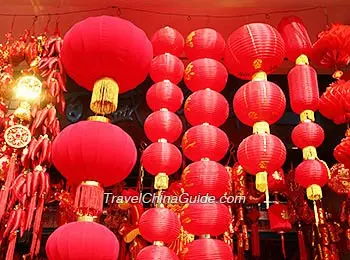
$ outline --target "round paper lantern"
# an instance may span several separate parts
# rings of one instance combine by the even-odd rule
[[[153,47],[153,52],[154,56],[157,56],[165,53],[169,53],[178,57],[182,54],[184,47],[184,39],[183,37],[177,30],[167,26],[162,28],[155,32],[151,39],[151,40]]]
[[[197,161],[187,166],[184,170],[182,176],[182,182],[184,190],[190,195],[195,196],[199,194],[208,194],[217,198],[223,195],[227,192],[229,188],[228,186],[230,178],[228,173],[224,166],[214,161]]]
[[[119,127],[108,123],[92,121],[81,121],[67,127],[58,135],[53,143],[52,154],[52,159],[55,166],[64,177],[68,179],[70,183],[79,183],[85,181],[96,181],[105,186],[111,186],[125,179],[130,173],[136,163],[137,155],[137,151],[134,143],[131,137]]]
[[[285,110],[286,104],[286,100],[283,91],[275,84],[271,82],[267,81],[250,81],[239,88],[234,97],[233,101],[233,105],[234,111],[240,121],[247,125],[252,126],[257,122],[261,121],[265,121],[269,124],[273,124],[281,118]]]
[[[174,212],[167,208],[152,208],[143,213],[140,219],[139,223],[139,227],[140,233],[145,240],[152,243],[156,241],[167,243],[174,241],[180,233],[181,225],[180,221],[178,217]]]
[[[182,107],[183,99],[184,99],[183,94],[180,88],[168,80],[164,81],[158,82],[151,86],[151,88],[147,91],[146,98],[147,103],[150,108],[154,111],[160,110],[163,108],[165,108],[172,112],[175,112]]]
[[[198,161],[204,158],[214,161],[218,161],[222,159],[226,154],[229,147],[229,141],[227,135],[220,129],[214,126],[210,125],[203,124],[203,125],[194,126],[184,133],[182,141],[182,149],[185,156],[189,159],[193,161]]]
[[[181,213],[181,221],[184,228],[186,230],[190,233],[198,236],[205,235],[217,236],[222,234],[227,231],[232,220],[232,218],[226,205],[217,203],[207,203],[190,203],[188,207],[184,209]]]
[[[170,249],[168,247],[164,246],[151,245],[144,248],[138,253],[136,260],[179,260],[179,259],[175,253]]]
[[[199,125],[204,123],[208,123],[218,127],[225,123],[228,117],[229,113],[229,106],[227,101],[225,97],[221,94],[213,90],[208,89],[197,91],[190,95],[186,101],[184,106],[184,110],[185,116],[187,120],[192,126]]]
[[[49,260],[79,260],[83,259],[106,260],[114,260],[118,258],[119,250],[119,243],[114,233],[104,226],[93,222],[71,222],[60,227],[51,234],[46,244],[46,252]]]
[[[230,73],[239,78],[247,80],[251,80],[254,74],[260,71],[263,71],[269,74],[276,70],[276,68],[282,64],[285,56],[285,47],[283,39],[276,29],[267,24],[261,23],[251,23],[243,26],[239,28],[230,35],[227,41],[227,45],[224,59]]]
[[[223,57],[223,55],[225,48],[225,41],[221,34],[213,29],[207,28],[202,28],[204,29],[199,29],[191,32],[187,37],[185,41],[185,53],[189,60],[193,60],[203,58],[210,58],[214,59],[219,60]]]
[[[92,90],[96,82],[101,79],[107,77],[112,79],[117,83],[120,94],[132,89],[144,81],[148,74],[153,55],[152,45],[144,32],[129,21],[117,17],[105,16],[99,16],[97,17],[91,17],[77,23],[65,34],[61,57],[62,62],[67,73],[74,81],[88,90]]]
[[[174,113],[166,110],[156,111],[149,115],[145,121],[144,126],[145,134],[152,142],[156,142],[161,139],[166,139],[168,142],[173,143],[178,139],[182,132],[183,127],[182,126],[182,122],[178,116]]]
[[[184,81],[187,87],[193,92],[204,89],[209,88],[218,92],[220,92],[225,88],[227,81],[228,77],[228,73],[226,67],[220,62],[216,60],[207,58],[198,59],[193,61],[188,64],[185,70]]]
[[[291,108],[295,113],[299,114],[306,110],[317,111],[319,104],[319,92],[318,87],[317,74],[315,70],[311,66],[307,65],[295,65],[288,74],[288,81],[290,98]]]
[[[319,147],[322,143],[324,139],[324,132],[321,126],[311,121],[307,121],[309,122],[303,122],[298,125],[293,129],[292,134],[292,140],[295,146],[296,146],[301,149],[302,149],[308,146]]]
[[[180,59],[173,55],[168,53],[167,53],[160,55],[153,58],[150,69],[150,75],[151,79],[155,82],[159,82],[164,80],[168,80],[174,83],[175,84],[177,84],[182,80],[184,72],[184,67],[183,63]]]
[[[287,58],[293,63],[299,56],[303,54],[310,57],[312,46],[312,44],[305,26],[303,22],[299,17],[293,16],[284,17],[280,22],[278,26],[278,30],[285,42],[286,54]]]
[[[234,260],[232,249],[229,245],[224,242],[220,240],[214,239],[198,239],[188,244],[186,253],[183,260],[224,260],[222,259],[229,260]]]
[[[280,169],[272,173],[268,174],[268,189],[270,193],[273,193],[286,192],[288,189],[284,174],[283,169]]]
[[[143,166],[149,173],[153,175],[157,175],[160,173],[164,173],[170,175],[174,173],[181,167],[182,161],[182,155],[178,148],[174,145],[170,143],[158,142],[157,143],[153,143],[146,148],[143,153],[141,159]]]

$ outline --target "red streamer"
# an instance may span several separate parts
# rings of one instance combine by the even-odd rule
[[[261,253],[260,250],[260,241],[259,232],[258,223],[256,222],[257,223],[253,223],[251,227],[251,235],[252,235],[251,239],[252,251],[252,255],[256,257],[259,257]]]
[[[307,253],[305,243],[304,236],[302,230],[298,230],[298,240],[299,248],[300,260],[307,260]]]

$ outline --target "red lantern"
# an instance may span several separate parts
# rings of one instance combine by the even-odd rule
[[[167,53],[160,55],[153,58],[150,69],[150,75],[151,79],[155,82],[159,82],[164,80],[168,80],[174,83],[174,84],[178,84],[182,79],[184,74],[184,67],[183,63],[180,59],[175,56],[168,53]]]
[[[317,75],[315,69],[308,65],[295,65],[288,74],[288,80],[290,99],[291,106],[293,111],[298,114],[306,110],[317,111],[319,104],[319,95]]]
[[[276,68],[282,64],[285,56],[285,48],[283,39],[276,29],[269,25],[261,23],[251,23],[243,26],[239,28],[230,35],[227,42],[227,46],[224,59],[229,71],[235,76],[242,79],[251,80],[253,75],[259,71],[263,71],[270,75]]]
[[[301,123],[294,128],[292,132],[292,140],[295,146],[296,145],[300,149],[304,148],[308,146],[319,147],[322,143],[324,139],[324,132],[322,128],[317,124],[311,121],[307,121]]]
[[[79,183],[83,181],[96,181],[105,186],[111,186],[121,181],[127,177],[135,165],[137,157],[137,153],[135,145],[131,137],[119,127],[108,123],[89,121],[81,121],[65,128],[56,138],[53,144],[52,153],[52,159],[55,166],[60,172],[65,177],[72,183]]]
[[[197,161],[187,166],[184,170],[182,176],[182,182],[184,190],[190,195],[194,196],[200,194],[208,194],[217,198],[225,194],[228,190],[228,186],[230,178],[227,171],[224,166],[214,161]]]
[[[291,62],[295,62],[298,57],[303,54],[310,57],[312,46],[312,44],[305,26],[303,22],[299,17],[294,16],[290,16],[282,19],[278,26],[278,30],[284,40],[286,49],[286,56]]]
[[[148,246],[142,249],[137,256],[136,260],[179,260],[179,259],[175,253],[170,249],[167,247],[163,246],[151,245],[152,246]]]
[[[220,129],[214,126],[204,124],[202,125],[194,126],[184,133],[182,141],[182,147],[184,155],[189,159],[193,161],[198,161],[204,158],[214,161],[219,161],[226,155],[229,145],[229,141],[227,135]]]
[[[76,82],[88,90],[92,90],[96,81],[106,77],[113,79],[118,85],[120,94],[132,89],[144,81],[147,76],[153,55],[152,50],[152,45],[143,31],[130,22],[117,17],[105,16],[90,17],[74,25],[65,35],[61,56],[62,62],[68,75]]]
[[[146,136],[153,142],[156,142],[161,139],[164,139],[171,143],[175,142],[178,139],[182,132],[182,123],[179,117],[175,113],[165,110],[160,111],[156,111],[149,115],[145,121],[144,126]]]
[[[49,260],[75,260],[80,259],[109,260],[114,260],[118,258],[119,250],[119,243],[115,235],[106,227],[97,223],[91,222],[71,222],[60,227],[51,234],[46,244],[46,252]]]
[[[184,228],[186,230],[190,233],[198,236],[205,235],[217,236],[222,234],[227,231],[232,220],[231,214],[229,212],[228,207],[223,204],[215,203],[210,203],[206,202],[204,203],[190,203],[188,207],[184,209],[181,213],[181,221]],[[207,197],[198,197],[204,199]]]
[[[182,155],[178,148],[174,145],[170,143],[156,142],[158,143],[153,143],[145,149],[141,157],[141,161],[145,169],[152,175],[156,175],[160,173],[164,173],[170,175],[176,172],[180,167],[182,163]]]
[[[183,37],[177,30],[167,26],[162,28],[155,32],[151,39],[151,40],[153,47],[153,52],[154,56],[157,56],[165,53],[169,53],[173,55],[178,57],[182,54],[184,47],[184,39]]]
[[[345,165],[345,167],[350,167],[350,130],[347,130],[346,133],[346,137],[342,139],[340,144],[335,147],[333,154],[336,160],[341,163]]]
[[[284,174],[283,169],[280,169],[272,173],[268,174],[268,188],[269,192],[273,193],[286,192],[288,189]]]
[[[176,112],[181,107],[184,98],[181,89],[177,86],[169,81],[165,80],[167,81],[162,81],[154,84],[147,92],[146,96],[146,100],[148,105],[153,111],[157,111],[163,108],[165,108],[172,112]]]
[[[223,241],[215,239],[199,239],[190,243],[187,247],[187,251],[184,257],[184,260],[232,260],[234,259],[231,247]]]
[[[202,28],[204,29],[199,29],[191,32],[187,37],[185,43],[185,52],[188,59],[192,61],[196,59],[205,58],[210,58],[214,59],[219,60],[223,57],[223,55],[225,48],[225,41],[221,34],[213,29],[207,28]]]
[[[181,225],[180,221],[178,217],[174,212],[167,208],[152,208],[143,213],[140,219],[139,223],[139,227],[140,233],[145,240],[152,243],[156,241],[167,243],[174,241],[180,233]]]
[[[252,126],[257,122],[261,121],[265,121],[269,124],[273,124],[281,118],[285,110],[286,104],[286,100],[283,91],[275,84],[271,82],[267,81],[250,81],[239,88],[234,97],[233,101],[233,105],[234,111],[240,121],[247,125]]]
[[[225,97],[219,93],[210,89],[206,89],[197,91],[190,95],[186,101],[184,106],[184,110],[185,116],[189,123],[194,126],[199,125],[205,123],[218,127],[225,123],[228,117],[229,113],[229,106],[227,101]]]
[[[184,81],[187,87],[193,92],[204,89],[209,88],[215,91],[220,92],[225,88],[227,81],[228,77],[228,73],[225,66],[220,62],[216,60],[207,58],[198,59],[193,61],[188,64],[185,70]]]

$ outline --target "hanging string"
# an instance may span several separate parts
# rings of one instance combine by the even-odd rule
[[[32,35],[34,35],[36,34],[36,30],[35,26],[38,19],[38,18],[36,15],[33,20],[33,22],[29,30],[30,33],[31,31]]]
[[[44,28],[44,33],[49,33],[49,27],[51,20],[52,16],[50,14],[48,17],[48,20]]]
[[[16,15],[14,15],[13,18],[11,25],[10,33],[14,32],[13,31],[16,19]]]

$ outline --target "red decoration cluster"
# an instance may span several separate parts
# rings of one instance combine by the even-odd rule
[[[341,163],[347,168],[350,168],[350,130],[347,130],[346,135],[345,133],[345,138],[342,139],[340,144],[337,145],[334,150],[333,154],[336,160]]]

